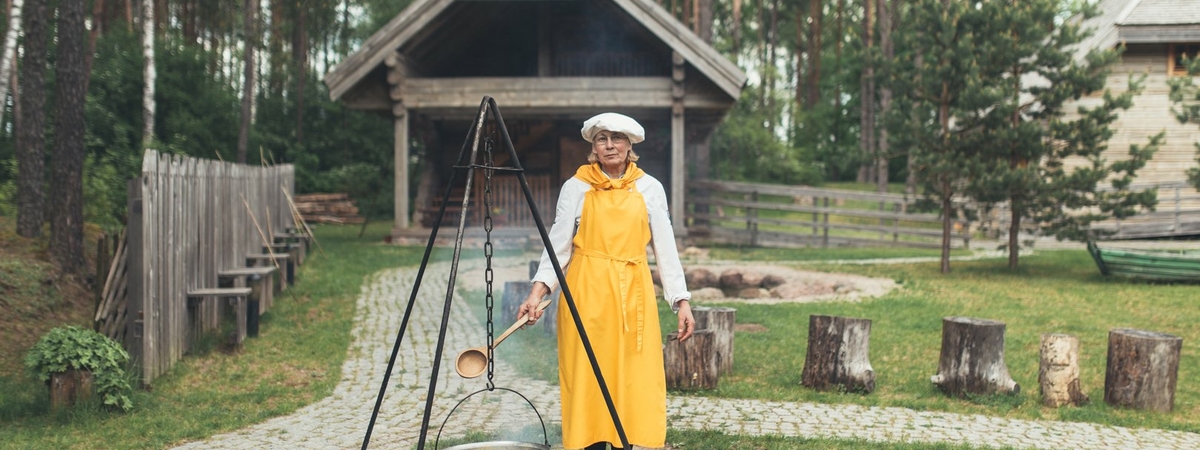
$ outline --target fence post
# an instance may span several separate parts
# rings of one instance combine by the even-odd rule
[[[829,197],[825,196],[823,199],[823,207],[825,211],[823,215],[823,247],[828,248],[829,246],[829,213],[828,211],[830,202],[829,201]]]
[[[899,226],[900,216],[902,208],[900,202],[894,202],[893,205],[893,213],[896,215],[893,219],[893,242],[898,242]]]
[[[749,207],[751,208],[747,208],[747,227],[750,232],[750,246],[754,247],[758,245],[758,224],[757,220],[758,216],[758,212],[757,208]],[[759,200],[759,195],[758,191],[753,191],[750,195],[752,204],[757,204]]]
[[[127,187],[127,209],[128,213],[127,224],[127,311],[125,320],[124,347],[130,355],[130,363],[136,367],[132,372],[136,373],[144,367],[142,340],[142,323],[141,319],[145,289],[143,273],[144,268],[142,187],[145,177],[138,177],[129,181]]]
[[[817,240],[819,229],[819,214],[818,210],[819,206],[819,198],[815,194],[812,198],[812,205],[813,209],[812,216],[812,239],[815,244]]]

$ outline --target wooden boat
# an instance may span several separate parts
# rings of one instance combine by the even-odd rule
[[[1200,282],[1200,252],[1193,250],[1157,250],[1105,247],[1101,247],[1093,242],[1088,242],[1087,247],[1102,274],[1106,276],[1114,276],[1155,281],[1181,281]]]

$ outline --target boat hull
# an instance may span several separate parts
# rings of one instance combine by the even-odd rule
[[[1103,248],[1089,242],[1088,250],[1103,275],[1157,281],[1200,282],[1200,254],[1168,251]]]

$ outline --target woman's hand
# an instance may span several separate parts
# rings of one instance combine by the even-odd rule
[[[537,309],[542,299],[549,293],[549,289],[547,285],[541,282],[534,282],[530,294],[526,299],[519,307],[517,312],[518,317],[527,316],[526,325],[533,325],[541,318],[543,311]]]
[[[695,331],[696,323],[691,310],[690,305],[688,300],[680,300],[678,303],[679,307],[678,312],[678,332],[677,336],[679,341],[684,341],[691,337]]]

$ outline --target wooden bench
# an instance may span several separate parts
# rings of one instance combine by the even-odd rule
[[[274,278],[278,272],[274,266],[262,266],[258,267],[247,267],[227,269],[218,272],[218,284],[222,287],[249,287],[252,291],[248,299],[248,310],[250,314],[247,320],[247,334],[252,337],[258,336],[258,329],[259,317],[272,307],[275,287]]]
[[[190,289],[186,293],[189,326],[188,345],[189,349],[193,348],[197,340],[204,331],[203,322],[199,317],[199,311],[204,301],[209,298],[224,299],[230,300],[236,314],[236,331],[231,334],[230,343],[235,347],[240,347],[246,336],[247,306],[252,289],[247,287],[234,287],[232,288],[204,288]]]
[[[283,242],[285,243],[276,243],[269,246],[263,246],[262,249],[264,253],[271,252],[279,254],[288,254],[295,260],[297,265],[303,265],[305,253],[301,244]]]
[[[294,261],[289,253],[253,253],[245,255],[247,267],[266,266],[273,266],[272,259],[278,262],[279,266],[283,271],[280,278],[281,284],[290,285],[294,283],[295,271],[295,266]]]

